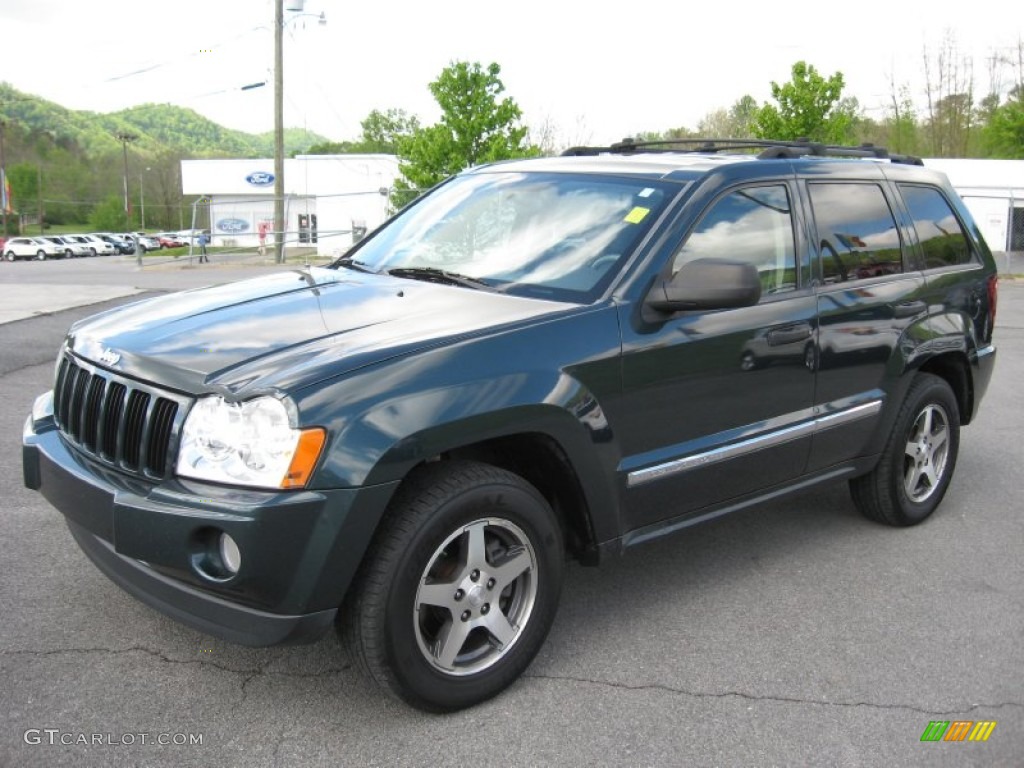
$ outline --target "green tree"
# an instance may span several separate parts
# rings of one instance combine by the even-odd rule
[[[826,80],[812,65],[799,61],[792,66],[792,81],[782,84],[771,82],[771,92],[776,105],[765,103],[756,113],[752,127],[756,137],[767,139],[790,140],[805,138],[826,143],[839,144],[849,141],[854,125],[856,102],[842,100],[844,81],[842,73],[838,71]]]
[[[400,109],[388,109],[385,113],[374,109],[361,122],[362,132],[360,140],[335,142],[328,141],[314,144],[307,149],[306,154],[398,154],[400,141],[412,135],[419,127],[419,120]]]
[[[1017,159],[1024,158],[1024,88],[1018,86],[1011,93],[1008,101],[993,110],[989,119],[983,130],[982,139],[986,154],[990,157]]]
[[[383,113],[378,110],[372,110],[366,118],[361,122],[363,151],[369,153],[398,154],[400,142],[416,133],[420,126],[417,118],[400,109],[389,109]]]
[[[39,193],[38,179],[40,170],[36,164],[23,162],[13,165],[9,165],[6,170],[11,189],[12,200],[16,209],[23,212],[34,211]]]
[[[425,128],[417,127],[410,135],[398,141],[402,177],[396,183],[397,190],[393,200],[398,206],[415,197],[416,191],[426,189],[472,165],[510,158],[539,155],[539,149],[526,142],[528,128],[520,123],[522,113],[515,101],[508,97],[500,98],[505,89],[499,77],[500,66],[494,62],[484,69],[479,63],[455,62],[444,69],[436,80],[428,85],[441,110],[440,122]]]
[[[89,217],[88,221],[90,228],[94,231],[106,232],[111,231],[126,231],[126,219],[123,198],[115,195],[111,195],[95,207]]]

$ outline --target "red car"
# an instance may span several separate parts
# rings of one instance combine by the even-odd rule
[[[166,248],[184,247],[188,244],[177,235],[172,233],[166,233],[155,236],[159,243],[161,249]]]

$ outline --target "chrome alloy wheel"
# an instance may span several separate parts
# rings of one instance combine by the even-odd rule
[[[929,403],[917,417],[909,433],[905,449],[904,468],[904,485],[907,496],[912,502],[920,503],[926,501],[939,486],[946,469],[949,443],[949,418],[944,408],[937,403]]]
[[[432,666],[448,675],[465,676],[487,669],[504,657],[520,638],[530,618],[537,596],[537,557],[527,535],[509,520],[488,518],[474,521],[453,532],[432,555],[420,579],[415,598],[413,619],[418,647]]]

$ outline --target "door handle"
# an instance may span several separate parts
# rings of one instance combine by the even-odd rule
[[[806,323],[799,324],[785,327],[770,331],[767,337],[769,346],[776,346],[800,342],[810,338],[813,332],[810,324]]]
[[[923,301],[912,301],[896,304],[894,307],[894,318],[903,318],[912,317],[922,313],[927,309],[927,304]]]

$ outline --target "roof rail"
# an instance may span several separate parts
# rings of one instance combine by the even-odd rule
[[[923,165],[922,159],[913,156],[889,153],[885,148],[866,143],[856,146],[832,145],[811,141],[805,137],[790,141],[747,139],[676,138],[651,141],[638,141],[628,137],[607,147],[576,146],[563,151],[562,156],[592,156],[602,154],[626,154],[656,152],[714,153],[761,149],[757,159],[795,158],[805,156],[864,158],[886,159],[893,163]]]

